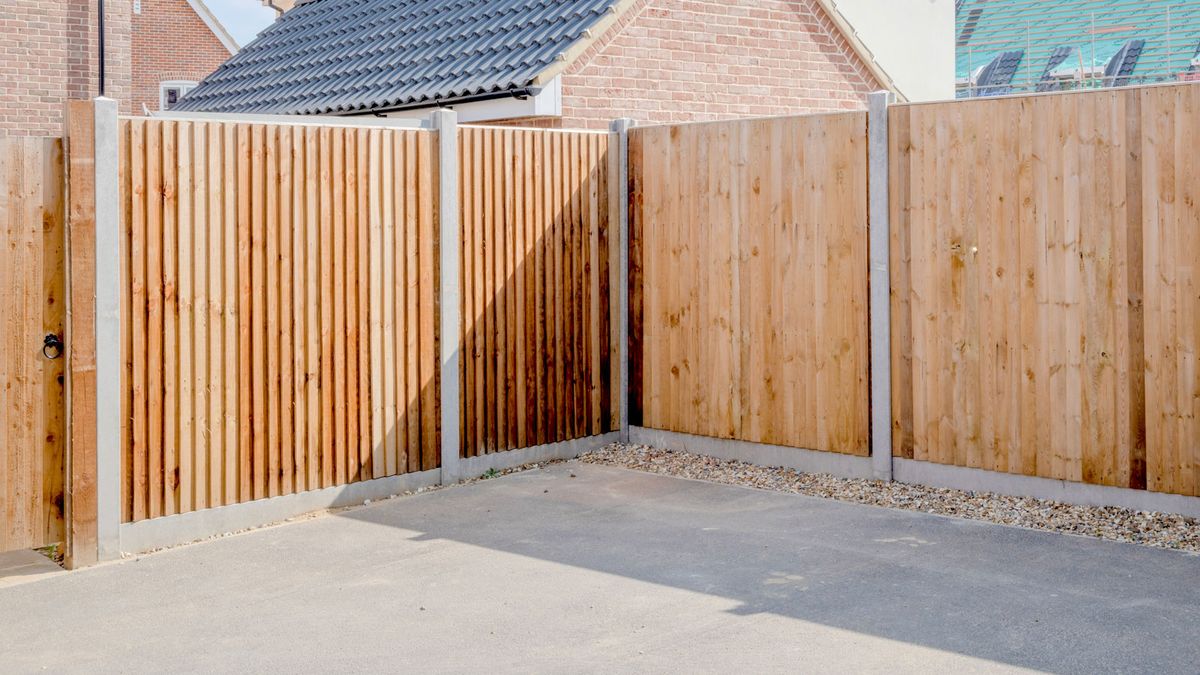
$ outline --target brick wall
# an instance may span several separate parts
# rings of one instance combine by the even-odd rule
[[[133,14],[133,77],[132,108],[135,114],[141,114],[146,106],[151,112],[159,110],[159,90],[161,82],[171,80],[200,81],[232,55],[185,0],[141,0],[141,14]]]
[[[67,98],[88,98],[98,95],[97,11],[95,2],[82,0],[3,0],[0,4],[0,136],[52,136],[61,134],[63,109]],[[106,5],[106,94],[122,102],[122,110],[127,111],[130,80],[130,1],[110,0]]]
[[[643,124],[696,121],[864,108],[866,94],[881,87],[815,0],[642,0],[563,74],[564,127],[607,128],[612,118],[631,117]]]

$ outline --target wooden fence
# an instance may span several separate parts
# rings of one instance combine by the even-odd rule
[[[462,455],[468,457],[601,434],[616,427],[613,323],[610,319],[610,195],[608,135],[594,133],[467,127],[460,130],[461,222],[463,234],[462,272],[464,337],[461,383]]]
[[[48,359],[43,352],[45,334],[63,336],[65,317],[65,284],[64,169],[62,140],[55,138],[0,138],[0,448],[0,551],[43,546],[63,540],[65,410],[64,405],[64,358]]]
[[[134,119],[121,121],[121,176],[127,241],[123,293],[127,420],[123,477],[124,519],[133,521],[438,467],[436,183],[433,131]]]
[[[633,129],[630,133],[631,323],[631,423],[679,432],[860,455],[868,454],[867,202],[866,114],[844,114]]]
[[[1200,231],[1196,201],[1200,87],[1184,86],[893,107],[891,112],[894,445],[899,455],[928,461],[1097,484],[1200,495],[1200,377],[1195,366],[1200,323],[1195,267],[1200,258]]]

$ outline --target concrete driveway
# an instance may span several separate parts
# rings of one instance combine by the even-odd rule
[[[1200,659],[1200,557],[1118,544],[571,463],[402,499],[0,590],[0,672],[257,672],[649,672],[920,671],[1196,672]]]

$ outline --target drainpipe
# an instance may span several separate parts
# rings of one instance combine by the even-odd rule
[[[104,97],[106,92],[105,85],[106,78],[105,69],[106,65],[105,60],[105,9],[104,0],[98,0],[98,48],[99,46],[98,61],[99,96]]]

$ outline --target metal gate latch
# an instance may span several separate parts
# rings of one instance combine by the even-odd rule
[[[54,333],[50,333],[45,336],[42,352],[45,357],[51,361],[62,357],[64,345],[60,336]]]

